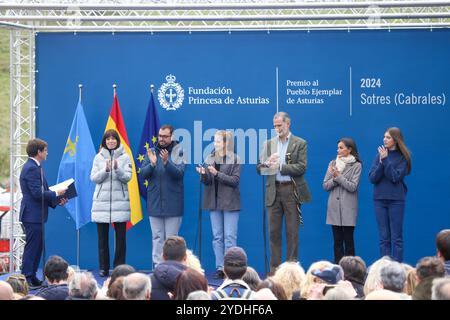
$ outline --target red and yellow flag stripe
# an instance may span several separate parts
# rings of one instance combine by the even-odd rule
[[[110,129],[115,129],[118,133],[122,144],[126,152],[130,158],[132,163],[132,178],[128,184],[128,188],[130,200],[131,216],[131,221],[127,225],[127,229],[135,225],[143,219],[142,209],[141,204],[137,177],[136,168],[133,155],[131,151],[130,145],[118,100],[116,91],[114,94],[114,98],[112,107],[105,130],[105,132]]]

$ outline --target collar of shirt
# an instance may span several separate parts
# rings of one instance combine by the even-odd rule
[[[282,165],[286,164],[286,154],[288,146],[290,141],[291,133],[289,133],[285,142],[282,142],[278,137],[278,145],[279,165],[279,169],[276,175],[276,180],[279,181],[290,181],[290,176],[286,175],[281,175],[281,171]]]
[[[40,167],[41,166],[39,161],[32,157],[29,158],[36,162],[36,164]]]

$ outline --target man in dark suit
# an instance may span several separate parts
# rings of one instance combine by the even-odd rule
[[[273,122],[277,137],[267,141],[264,146],[264,149],[257,167],[257,172],[262,175],[267,175],[265,203],[269,211],[269,228],[270,250],[271,254],[270,263],[270,271],[272,274],[281,263],[282,239],[282,232],[283,216],[285,217],[287,250],[286,255],[286,261],[298,261],[298,236],[299,226],[301,222],[301,204],[309,201],[311,197],[310,192],[304,177],[307,165],[307,145],[306,141],[293,135],[290,131],[290,118],[288,114],[284,112],[279,112],[274,115]]]
[[[29,158],[23,167],[20,176],[20,184],[23,197],[21,202],[20,219],[24,227],[26,236],[26,244],[24,249],[22,265],[22,272],[25,276],[30,287],[34,288],[39,286],[43,283],[36,276],[36,272],[38,267],[43,248],[43,224],[46,223],[48,216],[48,206],[55,208],[57,202],[61,205],[65,205],[68,199],[62,198],[66,190],[50,191],[41,166],[42,162],[46,160],[48,154],[47,143],[40,139],[33,139],[28,142],[26,149]]]

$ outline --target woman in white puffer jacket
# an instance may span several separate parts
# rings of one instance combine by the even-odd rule
[[[102,139],[101,148],[99,152],[94,159],[90,177],[93,182],[96,183],[96,187],[93,198],[92,215],[92,221],[97,223],[99,256],[100,272],[100,276],[105,277],[109,275],[110,264],[109,251],[109,224],[115,223],[115,246],[114,267],[125,263],[126,249],[126,224],[130,219],[130,203],[128,189],[128,183],[131,179],[132,175],[132,166],[130,157],[128,156],[120,142],[120,137],[116,130],[111,129],[106,131]]]

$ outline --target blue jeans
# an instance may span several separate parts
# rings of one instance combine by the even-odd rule
[[[153,265],[159,264],[162,260],[163,246],[166,239],[171,236],[178,235],[178,232],[181,225],[182,220],[182,216],[172,217],[153,217],[151,216],[149,217],[152,234],[152,257]]]
[[[380,249],[380,256],[390,256],[399,262],[403,262],[403,225],[405,201],[401,200],[375,200],[374,205],[378,226],[380,242],[379,241]]]
[[[237,235],[239,216],[239,211],[211,211],[210,213],[211,223],[213,235],[213,240],[212,242],[215,255],[216,268],[223,269],[224,259],[224,254],[226,250],[232,247],[236,246],[237,240]]]

